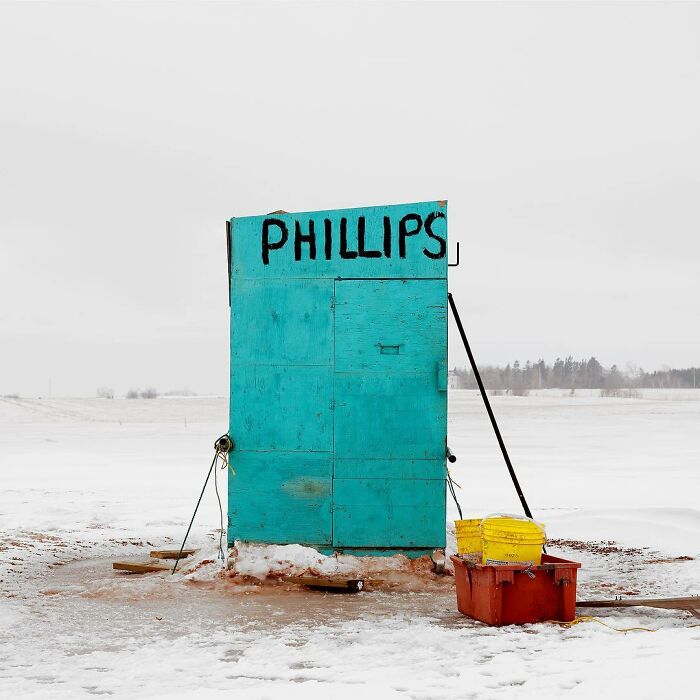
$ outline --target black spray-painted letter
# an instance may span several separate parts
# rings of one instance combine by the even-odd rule
[[[316,260],[316,242],[313,219],[309,221],[309,234],[302,234],[300,222],[296,219],[295,224],[295,238],[294,242],[295,254],[295,261],[301,261],[301,249],[302,243],[309,243],[309,256],[311,260]]]
[[[424,223],[424,227],[427,235],[439,243],[439,249],[437,253],[432,252],[425,248],[423,252],[428,258],[435,259],[443,258],[446,253],[446,239],[443,237],[433,232],[432,226],[436,218],[440,218],[445,219],[445,214],[442,212],[433,212],[427,216]]]
[[[413,213],[404,216],[399,223],[399,258],[406,258],[406,237],[417,235],[420,231],[422,226],[422,219],[420,215]],[[410,221],[415,222],[415,228],[409,230],[406,224]]]
[[[282,248],[288,239],[288,230],[286,224],[278,219],[270,218],[263,221],[262,230],[262,260],[265,265],[269,265],[269,251]],[[269,239],[269,230],[271,226],[277,226],[281,231],[281,236],[279,241],[271,243]]]

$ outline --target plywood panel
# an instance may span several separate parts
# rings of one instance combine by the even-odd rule
[[[370,372],[393,373],[437,372],[439,363],[445,357],[447,341],[447,286],[445,280],[380,280],[374,281],[341,281],[336,283],[335,320],[335,371],[342,373],[366,373]]]
[[[239,365],[233,368],[231,384],[231,424],[230,433],[236,445],[236,450],[295,451],[332,452],[332,412],[333,378],[331,366],[255,365]]]
[[[429,374],[404,375],[356,374],[335,374],[335,452],[338,457],[373,458],[444,459],[445,451],[446,404],[443,393],[438,393],[436,371]]]
[[[334,290],[333,280],[308,279],[304,280],[292,279],[249,280],[236,278],[232,286],[231,359],[233,369],[243,364],[270,365],[331,365],[333,361],[333,325],[332,306]]]
[[[396,479],[380,479],[334,479],[334,522],[333,545],[340,547],[429,547],[444,546],[445,532],[444,480]]]
[[[334,478],[339,479],[384,478],[399,479],[444,479],[446,475],[444,459],[376,459],[372,458],[346,459],[336,457],[334,464]]]
[[[229,478],[229,541],[237,539],[271,543],[301,543],[322,545],[331,543],[331,515],[332,459],[329,454],[306,454],[270,452],[241,452],[235,454],[235,475]]]

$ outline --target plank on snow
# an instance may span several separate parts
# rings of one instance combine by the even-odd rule
[[[696,617],[700,619],[700,597],[696,596],[688,597],[665,598],[651,599],[623,599],[580,601],[576,602],[577,607],[597,607],[604,608],[627,607],[636,607],[638,606],[656,608],[686,610]]]
[[[177,559],[180,550],[176,549],[174,550],[152,550],[150,553],[150,557],[158,559]],[[199,550],[196,549],[183,549],[181,555],[181,559],[192,555]]]
[[[143,562],[130,561],[126,562],[113,562],[113,569],[135,573],[145,573],[170,570],[172,567],[168,564],[157,562]]]

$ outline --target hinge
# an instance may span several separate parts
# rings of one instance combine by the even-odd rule
[[[330,409],[333,410],[335,409],[335,400],[336,399],[332,398],[330,400]]]
[[[332,296],[331,299],[331,309],[334,310],[335,308],[335,296]]]

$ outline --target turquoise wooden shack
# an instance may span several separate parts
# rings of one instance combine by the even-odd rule
[[[228,225],[231,322],[230,436],[234,442],[228,486],[228,542],[299,543],[329,553],[421,555],[445,546],[445,468],[447,413],[447,205],[445,200],[413,204],[232,218]]]

